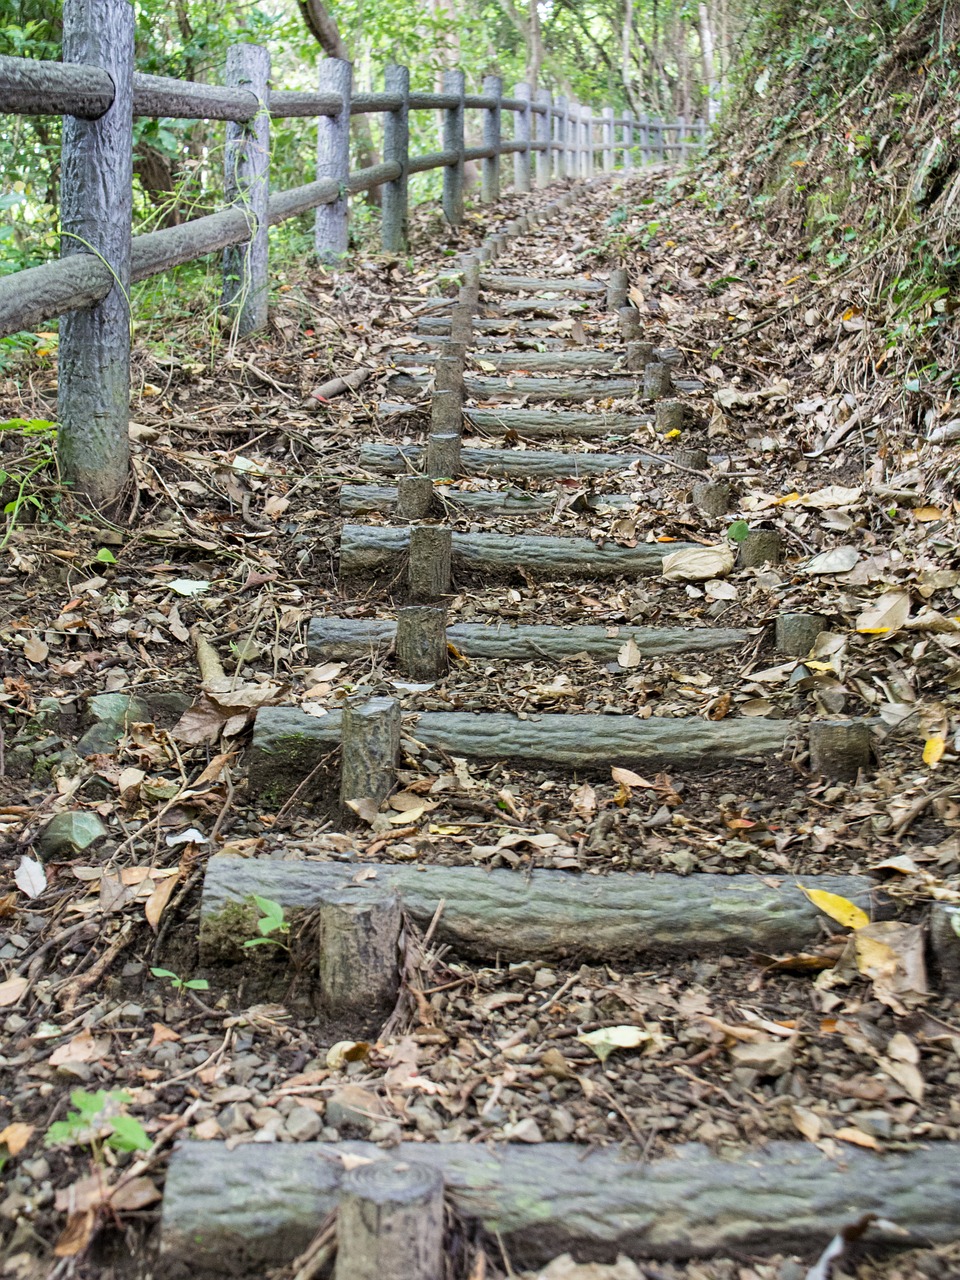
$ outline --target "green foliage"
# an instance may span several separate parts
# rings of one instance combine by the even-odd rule
[[[748,523],[743,520],[738,520],[731,523],[727,530],[727,534],[731,541],[738,543],[742,543],[748,536],[750,531]]]
[[[181,977],[174,972],[163,968],[150,968],[151,974],[156,977],[168,979],[171,987],[178,992],[187,991],[205,991],[209,989],[209,982],[205,979],[192,979],[188,980]]]
[[[149,1149],[152,1144],[148,1134],[137,1119],[122,1112],[121,1108],[131,1101],[129,1094],[121,1091],[100,1091],[89,1093],[83,1090],[75,1090],[69,1095],[74,1110],[68,1112],[67,1119],[50,1124],[45,1136],[45,1146],[89,1145],[97,1160],[104,1145],[118,1152],[131,1152]]]
[[[43,487],[37,477],[49,470],[56,477],[55,445],[56,425],[48,420],[15,418],[0,422],[0,439],[6,446],[7,436],[19,436],[22,451],[9,458],[5,447],[0,472],[0,499],[7,526],[0,541],[0,551],[6,546],[14,531],[27,515],[44,523],[52,521],[62,525],[59,519],[59,492]]]
[[[290,923],[286,920],[283,906],[275,901],[254,894],[253,899],[261,915],[257,922],[258,937],[246,940],[244,944],[245,949],[269,944],[286,948],[285,944],[271,934],[287,935],[290,930]]]

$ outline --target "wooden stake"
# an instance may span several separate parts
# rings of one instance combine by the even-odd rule
[[[458,69],[443,71],[443,94],[456,95],[459,99],[458,105],[443,110],[443,149],[457,152],[459,158],[456,164],[445,166],[443,170],[443,187],[442,204],[444,215],[451,226],[459,226],[463,221],[464,153],[464,73]]]
[[[669,368],[665,364],[657,362],[647,363],[644,369],[643,386],[643,397],[656,400],[668,395],[671,389],[671,380]]]
[[[655,426],[659,432],[665,433],[669,431],[682,429],[685,415],[683,402],[675,400],[664,399],[659,401],[655,406],[654,411]],[[698,470],[706,465],[707,455],[698,449],[697,453],[703,453],[703,462],[699,465]],[[678,462],[681,460],[678,452]]]
[[[245,123],[228,122],[226,129],[224,192],[228,200],[245,211],[251,228],[248,242],[225,249],[223,261],[223,304],[226,312],[235,322],[238,335],[245,336],[266,327],[268,315],[268,222],[270,143],[269,89],[270,55],[267,49],[251,44],[243,44],[230,47],[227,57],[226,81],[229,86],[243,88],[257,96],[261,107],[252,120]]]
[[[434,606],[408,606],[397,611],[396,637],[395,642],[398,671],[414,680],[432,680],[441,677],[448,670],[448,656],[446,630],[447,613],[445,608]]]
[[[694,484],[692,488],[692,499],[695,506],[706,515],[713,517],[718,517],[727,513],[730,508],[731,491],[729,483],[722,481],[702,481]]]
[[[620,324],[621,336],[625,342],[631,342],[640,338],[643,332],[642,319],[638,309],[630,305],[618,308],[618,316]]]
[[[395,891],[365,884],[332,891],[319,907],[320,941],[319,969],[321,1002],[329,1017],[360,1023],[363,1030],[374,1029],[392,1011],[399,988],[398,946],[402,920],[400,900]]]
[[[451,478],[459,475],[462,469],[461,456],[461,435],[457,432],[446,432],[442,433],[431,433],[428,437],[426,455],[426,468],[428,476],[434,478],[446,477]]]
[[[405,475],[398,478],[396,512],[402,518],[413,521],[426,518],[430,515],[435,504],[435,498],[433,482],[429,476],[413,475]]]
[[[410,530],[408,573],[408,587],[411,600],[424,602],[433,601],[449,593],[451,582],[452,530],[447,526],[425,525],[413,525]]]
[[[431,400],[431,434],[461,434],[463,418],[463,390],[435,390]]]
[[[765,564],[778,564],[781,554],[781,538],[779,532],[775,530],[758,529],[751,530],[740,544],[738,560],[741,567],[761,567]]]
[[[625,364],[626,369],[631,372],[644,372],[647,366],[656,362],[654,343],[646,341],[630,341],[626,343]],[[620,315],[628,309],[621,309]]]
[[[779,652],[787,656],[805,657],[812,651],[818,636],[826,627],[826,619],[821,615],[801,613],[786,613],[778,616],[776,620],[776,645]]]
[[[319,71],[319,88],[321,92],[339,94],[344,108],[334,117],[318,117],[317,158],[317,180],[332,179],[341,184],[342,193],[335,202],[318,206],[315,215],[315,245],[317,255],[321,262],[335,264],[346,256],[348,248],[348,224],[349,204],[346,193],[349,170],[349,141],[352,65],[343,59],[328,58],[321,61]]]
[[[343,1178],[337,1226],[337,1254],[334,1280],[442,1280],[444,1275],[443,1244],[444,1229],[443,1178],[439,1170],[408,1160],[400,1161],[389,1157],[351,1169]]]
[[[385,184],[382,189],[381,234],[382,248],[389,253],[401,253],[408,247],[408,184],[409,138],[408,102],[409,96],[409,69],[391,63],[385,68],[384,87],[386,92],[400,95],[402,105],[398,111],[384,113],[384,160],[400,163],[401,173],[398,178]]]
[[[383,697],[371,698],[364,697],[359,701],[348,699],[344,705],[342,724],[341,802],[345,807],[348,802],[371,798],[378,804],[388,795],[395,785],[400,746],[400,705],[396,699]]]
[[[810,763],[812,772],[836,780],[855,780],[861,770],[869,770],[871,762],[871,744],[869,727],[864,721],[815,721],[810,724],[809,737]]]
[[[617,268],[610,272],[606,296],[606,310],[617,312],[628,304],[629,275],[625,268]]]
[[[497,104],[492,108],[485,108],[483,112],[483,146],[494,149],[494,154],[482,161],[481,180],[481,200],[485,203],[495,203],[500,198],[500,167],[501,119],[502,77],[495,75],[487,75],[482,80],[482,92],[484,96],[493,97]]]

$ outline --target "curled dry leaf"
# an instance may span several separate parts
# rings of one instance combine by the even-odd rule
[[[726,546],[689,548],[671,553],[665,557],[662,563],[662,576],[669,581],[706,581],[722,578],[731,572],[734,566],[734,555],[732,550]]]

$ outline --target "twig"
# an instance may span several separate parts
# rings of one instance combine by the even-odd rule
[[[79,975],[65,986],[62,1006],[65,1013],[71,1013],[78,998],[87,990],[96,985],[122,950],[133,940],[134,932],[133,921],[127,921],[122,927],[120,932],[104,953],[86,973]]]

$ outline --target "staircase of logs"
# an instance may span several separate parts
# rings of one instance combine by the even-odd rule
[[[662,436],[683,425],[697,381],[684,376],[680,351],[654,346],[630,300],[627,272],[613,269],[607,278],[523,278],[492,266],[517,237],[531,237],[542,262],[555,257],[560,230],[552,226],[583,194],[576,188],[506,227],[461,261],[459,294],[418,322],[422,351],[396,359],[384,423],[431,394],[420,444],[367,443],[358,455],[368,482],[342,485],[340,572],[345,589],[374,588],[403,603],[386,619],[315,618],[309,629],[310,658],[320,661],[393,653],[401,677],[428,682],[447,673],[449,646],[468,658],[563,659],[583,652],[609,663],[629,638],[644,657],[735,652],[756,637],[737,628],[448,623],[450,585],[524,576],[543,581],[656,576],[679,543],[597,544],[587,534],[592,505],[629,504],[631,473],[662,467],[692,487],[694,503],[710,518],[727,512],[730,489],[701,449],[649,454],[635,444],[636,428],[651,421]],[[824,1239],[859,1214],[878,1210],[928,1242],[955,1234],[960,1162],[946,1143],[883,1156],[852,1148],[837,1162],[809,1143],[780,1142],[726,1160],[694,1146],[662,1160],[565,1143],[487,1145],[417,1142],[386,1149],[364,1142],[242,1145],[187,1142],[172,1157],[163,1212],[162,1251],[167,1271],[262,1271],[300,1255],[334,1206],[339,1206],[338,1280],[440,1280],[444,1197],[505,1247],[515,1266],[536,1266],[569,1249],[579,1258],[681,1257],[747,1249],[764,1253]],[[502,964],[528,959],[641,965],[651,958],[798,950],[818,937],[818,914],[792,877],[773,881],[752,875],[519,872],[413,863],[369,864],[359,884],[356,864],[218,857],[208,863],[202,901],[202,962],[208,966],[255,966],[261,953],[242,952],[223,922],[244,920],[254,893],[281,902],[286,912],[317,911],[321,940],[316,981],[336,1038],[375,1033],[397,998],[402,913],[456,953]],[[678,764],[804,760],[812,773],[843,780],[871,767],[870,724],[862,720],[709,719],[450,711],[406,715],[400,695],[352,701],[319,719],[291,706],[260,710],[249,758],[249,787],[268,809],[304,786],[342,814],[350,800],[387,798],[404,752],[427,749],[486,764],[501,760],[579,773]],[[511,487],[511,481],[577,479],[592,480],[581,536],[463,530],[470,517],[550,515],[554,497]],[[783,614],[766,642],[781,655],[808,655],[826,620],[808,614]],[[801,884],[839,893],[875,913],[895,914],[868,876],[810,876]],[[740,567],[760,566],[779,557],[778,535],[760,530],[739,546]],[[553,443],[555,448],[463,448],[464,427],[469,433]],[[553,337],[556,317],[575,313],[584,342],[575,349]],[[467,491],[451,483],[463,475],[497,478],[498,487]],[[628,403],[620,413],[575,407],[613,398]],[[603,442],[605,452],[578,452],[577,441]],[[932,934],[947,926],[933,907]]]

